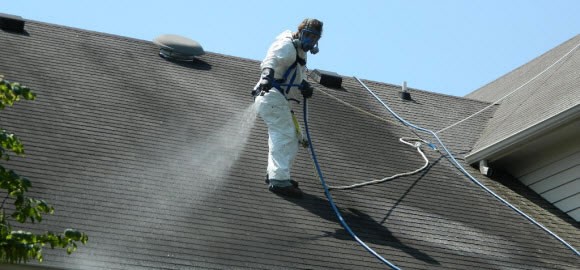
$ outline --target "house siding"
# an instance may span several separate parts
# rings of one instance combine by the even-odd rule
[[[519,176],[515,176],[523,183],[539,194],[544,198],[569,215],[577,221],[580,220],[580,194],[580,147],[576,147],[573,154],[563,157],[552,157],[551,162],[543,164],[534,168],[529,168],[532,172]]]

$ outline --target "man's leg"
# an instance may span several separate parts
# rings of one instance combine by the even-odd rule
[[[298,150],[298,141],[288,102],[285,99],[279,92],[273,92],[271,91],[255,100],[259,103],[258,110],[261,117],[266,123],[268,127],[269,138],[268,171],[269,182],[271,191],[284,195],[300,197],[302,193],[297,187],[290,182],[291,178],[290,171]]]

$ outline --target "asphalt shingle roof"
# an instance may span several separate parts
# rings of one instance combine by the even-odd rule
[[[6,165],[33,181],[32,193],[55,205],[56,213],[30,228],[60,231],[67,227],[75,227],[89,234],[89,243],[70,256],[60,251],[48,251],[43,265],[74,269],[387,269],[348,236],[337,221],[324,195],[307,150],[299,151],[293,173],[306,194],[304,199],[286,199],[268,192],[264,180],[267,154],[267,131],[261,120],[248,121],[251,129],[240,128],[247,118],[244,113],[252,103],[249,93],[259,72],[259,62],[210,52],[193,63],[173,63],[158,56],[158,48],[151,42],[30,21],[26,25],[27,35],[0,32],[0,72],[9,80],[22,82],[38,93],[35,102],[22,102],[2,112],[1,125],[19,135],[26,145],[27,156],[15,158]],[[438,153],[424,148],[433,166],[423,173],[351,191],[332,191],[336,202],[353,230],[376,251],[403,269],[577,269],[580,260],[559,243],[472,184]],[[315,83],[315,95],[309,102],[309,125],[320,163],[329,184],[338,185],[380,178],[416,169],[422,165],[422,159],[413,149],[398,142],[399,137],[414,137],[413,133],[399,124],[352,78],[344,77],[343,89],[330,89]],[[439,130],[488,105],[488,103],[411,89],[413,102],[399,100],[397,86],[369,81],[364,82],[404,118],[423,127]],[[504,178],[490,179],[477,175],[484,183],[521,207],[575,246],[580,246],[578,225],[525,188]],[[492,111],[471,119],[455,130],[441,135],[452,151],[460,155],[470,150]],[[339,102],[336,98],[387,120],[381,120]],[[296,112],[301,120],[302,111],[297,107]],[[238,140],[247,131],[247,140]]]
[[[465,97],[490,102],[494,102],[514,91],[517,91],[498,103],[500,104],[474,148],[474,152],[478,151],[550,118],[572,108],[580,106],[580,56],[580,50],[578,46],[580,42],[580,35],[577,35],[569,40],[513,71],[469,94]]]

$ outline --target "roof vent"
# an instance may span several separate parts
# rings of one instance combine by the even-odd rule
[[[319,83],[327,87],[334,88],[341,88],[342,86],[342,78],[338,73],[315,69],[312,74],[314,79]]]
[[[407,83],[408,82],[404,81],[402,86],[401,97],[403,100],[407,100],[408,101],[412,100],[411,96],[407,89]]]
[[[12,15],[1,13],[0,14],[0,28],[6,31],[18,33],[25,33],[24,28],[25,22],[23,18],[19,16]]]
[[[201,45],[197,42],[188,38],[176,35],[166,34],[167,35],[162,35],[154,39],[154,43],[160,46],[160,50],[159,55],[167,59],[181,61],[191,61],[197,56],[205,54],[205,53]]]

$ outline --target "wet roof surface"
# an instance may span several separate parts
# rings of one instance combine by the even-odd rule
[[[249,94],[259,73],[259,62],[210,52],[191,63],[170,62],[158,56],[158,48],[151,42],[35,22],[26,22],[27,35],[0,32],[0,72],[9,80],[22,82],[39,94],[35,102],[24,101],[2,112],[1,125],[20,136],[26,147],[26,157],[16,158],[5,164],[33,181],[32,194],[53,204],[57,212],[33,228],[60,231],[68,227],[75,227],[89,234],[89,243],[70,256],[61,251],[46,251],[44,265],[73,269],[383,269],[387,268],[355,243],[339,224],[325,197],[308,152],[304,148],[298,154],[292,174],[306,194],[303,199],[287,199],[268,192],[264,180],[268,147],[266,127],[259,118],[249,121],[247,111],[253,101]],[[423,147],[432,165],[422,173],[351,191],[332,191],[333,196],[346,221],[358,235],[380,254],[403,269],[575,269],[580,262],[569,250],[473,184],[437,152]],[[350,184],[415,170],[424,162],[414,149],[397,141],[402,137],[416,137],[411,131],[397,123],[353,78],[343,77],[343,89],[330,89],[313,82],[316,89],[309,103],[309,127],[322,169],[330,185]],[[411,89],[412,102],[399,99],[397,86],[369,81],[363,81],[404,118],[426,128],[439,130],[488,105],[488,103]],[[507,178],[487,179],[468,167],[479,179],[522,208],[575,246],[580,246],[578,225],[530,191]],[[441,136],[455,154],[462,155],[471,150],[492,111],[473,118]],[[301,120],[302,114],[299,104],[294,109]]]

